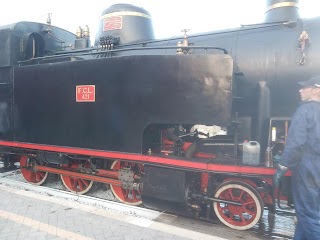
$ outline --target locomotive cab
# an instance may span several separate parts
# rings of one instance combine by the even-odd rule
[[[23,48],[22,52],[24,55],[24,60],[28,60],[33,58],[42,57],[44,56],[45,42],[43,38],[40,34],[36,33],[28,33],[23,36],[21,42],[22,40],[22,46]]]

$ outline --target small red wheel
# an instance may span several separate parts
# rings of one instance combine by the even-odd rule
[[[92,187],[93,185],[93,181],[80,178],[63,175],[60,175],[63,185],[70,191],[74,193],[80,194],[84,194],[88,192]],[[77,169],[79,168],[79,164],[77,161],[70,166],[68,166],[68,168]],[[88,163],[83,167],[88,167],[89,163]]]
[[[34,163],[35,165],[35,160],[31,160],[27,155],[22,155],[20,158],[20,169],[22,174],[26,181],[35,185],[39,185],[43,184],[46,180],[48,176],[48,172],[38,171],[33,171],[30,169],[27,168],[31,167]]]
[[[233,181],[229,181],[221,184],[216,192],[215,197],[217,198],[234,201],[242,203],[242,206],[238,206],[230,204],[214,202],[214,209],[215,213],[221,222],[227,226],[233,229],[240,230],[245,230],[250,228],[254,226],[260,219],[263,213],[263,202],[258,192],[252,187],[250,185],[243,182]]]
[[[133,190],[125,189],[120,186],[118,186],[110,184],[111,189],[115,197],[121,202],[130,205],[134,205],[134,206],[142,204],[141,197],[141,192],[136,190]],[[139,175],[141,173],[142,169],[142,165],[140,164],[126,162],[118,161],[114,161],[111,167],[112,170],[119,170],[123,168],[129,168],[137,174]]]

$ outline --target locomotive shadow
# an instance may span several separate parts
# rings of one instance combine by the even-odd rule
[[[268,211],[264,211],[264,213],[260,221],[251,229],[244,231],[240,231],[231,229],[223,225],[217,219],[212,222],[198,221],[181,216],[174,215],[168,214],[162,214],[152,221],[168,225],[175,227],[180,230],[193,231],[214,237],[218,237],[225,238],[231,240],[248,239],[253,240],[257,239],[261,240],[274,239],[284,239],[288,240],[293,238],[294,228],[294,222],[292,216],[281,214],[274,215],[268,214]]]

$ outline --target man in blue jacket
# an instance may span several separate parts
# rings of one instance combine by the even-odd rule
[[[320,74],[304,82],[298,82],[301,86],[300,93],[302,104],[296,111],[292,119],[282,158],[278,166],[277,171],[274,176],[274,184],[278,187],[280,179],[286,172],[289,168],[292,172],[292,190],[294,201],[295,209],[298,221],[294,236],[294,240],[315,240],[320,239]]]

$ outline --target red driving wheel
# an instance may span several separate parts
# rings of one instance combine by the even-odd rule
[[[138,205],[142,204],[141,197],[141,193],[140,191],[127,189],[122,188],[122,186],[118,186],[110,184],[111,189],[115,197],[121,202],[130,205]],[[141,173],[142,169],[142,164],[132,163],[120,161],[114,161],[111,167],[112,170],[119,170],[123,168],[130,168],[134,173],[139,175]]]
[[[26,181],[35,185],[39,185],[43,184],[46,180],[48,176],[48,172],[38,171],[34,171],[30,168],[35,164],[35,160],[31,160],[27,155],[22,155],[20,158],[20,169],[22,174]]]
[[[260,219],[263,213],[263,202],[259,194],[253,187],[246,183],[238,181],[228,181],[230,182],[225,182],[220,185],[216,192],[215,197],[218,198],[237,202],[242,203],[242,206],[233,205],[231,204],[214,202],[214,209],[215,213],[221,222],[227,226],[234,229],[239,230],[245,230],[250,228],[254,226]]]
[[[64,175],[60,175],[62,181],[64,186],[70,191],[74,193],[80,194],[84,194],[88,192],[92,187],[93,186],[93,182],[94,181],[85,179],[74,177]],[[75,169],[73,170],[79,169],[79,163],[77,162],[75,162],[68,166],[68,168]],[[89,167],[90,165],[89,163],[85,163],[83,167]]]

